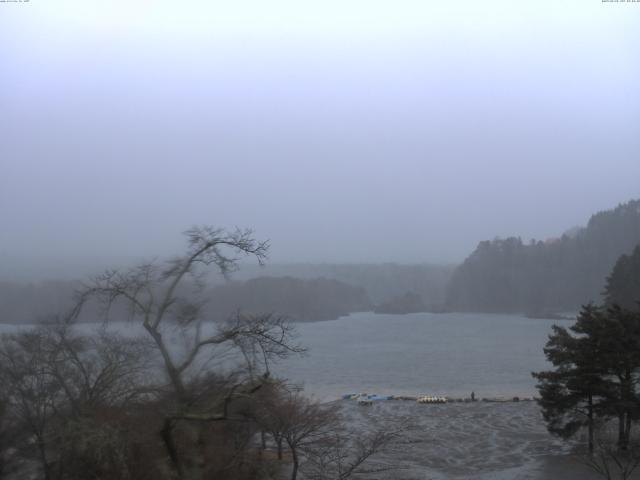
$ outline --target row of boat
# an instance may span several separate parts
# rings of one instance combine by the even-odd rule
[[[341,398],[348,400],[356,400],[359,405],[371,405],[375,402],[379,401],[394,400],[394,399],[401,400],[405,400],[410,399],[407,397],[396,397],[392,395],[387,396],[374,394],[360,393],[352,394],[346,394]],[[426,395],[414,399],[410,398],[418,402],[416,403],[447,403],[447,397]]]
[[[343,399],[353,400],[357,401],[359,405],[371,405],[375,402],[380,401],[393,400],[395,396],[386,396],[374,394],[359,393],[357,394],[347,394],[343,395]]]
[[[426,395],[428,396],[422,396],[417,399],[417,403],[447,403],[447,400],[448,401],[446,397],[438,396],[432,396]]]
[[[433,403],[440,404],[452,402],[473,402],[478,400],[474,398],[456,398],[440,396],[426,395],[416,397],[412,396],[406,396],[382,395],[362,393],[348,393],[341,397],[346,400],[355,400],[361,405],[372,405],[374,402],[390,400],[396,400],[415,401],[421,404],[431,404]],[[481,398],[482,402],[502,403],[524,401],[532,401],[532,398],[521,398],[516,396],[509,398],[498,397],[488,398]]]

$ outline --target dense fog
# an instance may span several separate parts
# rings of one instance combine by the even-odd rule
[[[634,46],[639,42],[636,6],[577,1],[512,3],[494,0],[485,2],[408,2],[397,6],[384,2],[326,2],[307,9],[294,2],[223,4],[193,1],[187,8],[168,1],[119,4],[74,1],[2,3],[0,13],[3,132],[0,144],[0,277],[6,279],[76,278],[108,265],[179,253],[183,247],[180,232],[195,224],[252,227],[258,238],[271,240],[270,263],[461,263],[481,240],[512,236],[545,240],[586,222],[591,214],[639,196],[638,126],[640,68]]]
[[[418,478],[472,480],[640,480],[640,28],[640,0],[322,0],[218,0],[0,0],[0,478],[8,480],[414,480]]]

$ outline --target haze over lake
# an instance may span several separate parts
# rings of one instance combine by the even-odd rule
[[[0,109],[4,121],[0,157],[0,476],[1,480],[545,480],[640,479],[640,0],[444,0],[207,1],[0,0]]]
[[[536,395],[535,382],[529,372],[549,368],[542,351],[552,327],[558,320],[531,319],[516,315],[509,315],[466,313],[392,315],[365,312],[354,314],[331,321],[297,323],[298,342],[308,349],[306,355],[281,361],[273,367],[274,373],[294,383],[303,384],[307,392],[323,400],[332,400],[345,393],[360,392],[415,395],[419,393],[458,396],[468,396],[473,390],[477,397],[511,396],[530,397]],[[138,324],[114,323],[109,327],[128,334],[144,333]],[[19,327],[1,324],[2,332],[11,331]],[[81,324],[82,329],[94,329],[95,325]]]
[[[445,314],[377,315],[369,313],[358,313],[332,321],[298,324],[300,340],[309,350],[305,358],[281,363],[275,371],[295,382],[303,382],[306,390],[321,397],[332,397],[344,393],[365,391],[389,394],[431,394],[467,396],[473,391],[479,396],[532,396],[536,393],[530,372],[548,367],[542,350],[554,320],[531,319],[514,315],[472,314],[453,313]]]

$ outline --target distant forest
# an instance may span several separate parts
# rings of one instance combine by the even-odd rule
[[[203,307],[209,319],[221,321],[240,311],[244,313],[274,313],[286,316],[297,321],[306,321],[335,319],[353,312],[372,310],[372,303],[364,289],[351,286],[333,279],[299,279],[288,277],[262,277],[242,282],[228,282],[217,286],[202,293],[196,301],[203,300]],[[47,282],[35,285],[24,285],[2,282],[0,286],[0,323],[32,323],[43,320],[48,320],[52,315],[65,313],[71,308],[74,291],[82,286],[80,282]],[[80,321],[94,321],[103,316],[97,305],[87,304]],[[110,308],[109,317],[115,320],[128,318],[129,312],[121,305],[117,303]]]
[[[207,309],[213,318],[226,319],[238,311],[253,314],[272,312],[286,315],[298,321],[308,321],[336,319],[353,312],[372,310],[371,301],[363,288],[351,286],[334,279],[319,278],[315,279],[301,279],[289,277],[260,277],[243,282],[234,282],[218,286],[209,292]]]
[[[600,303],[604,292],[606,279],[621,255],[631,253],[640,242],[640,200],[633,200],[612,210],[600,212],[592,216],[585,228],[575,229],[559,238],[545,241],[532,241],[526,245],[520,238],[513,237],[480,242],[477,248],[455,271],[448,286],[446,305],[448,310],[484,312],[516,312],[533,313],[575,311],[582,305],[590,301]]]
[[[80,282],[64,281],[52,281],[24,284],[4,281],[0,283],[0,323],[35,323],[46,319],[52,315],[62,313],[71,308],[74,290],[80,286]]]
[[[446,285],[455,267],[434,265],[362,264],[346,265],[324,264],[292,264],[288,265],[268,265],[265,269],[246,264],[227,281],[220,277],[212,279],[213,288],[205,292],[206,310],[214,320],[223,318],[238,309],[249,312],[270,312],[289,315],[292,319],[302,321],[334,319],[352,312],[373,310],[376,306],[410,293],[420,296],[427,307],[444,304]],[[32,323],[65,311],[71,307],[73,292],[81,286],[81,281],[50,281],[29,284],[10,282],[0,282],[0,323]],[[90,321],[101,316],[94,305],[88,305],[83,320]],[[117,306],[111,310],[111,317],[126,316],[127,312]]]
[[[515,312],[535,315],[578,310],[579,306],[590,301],[601,303],[606,279],[621,256],[631,254],[640,243],[640,200],[635,200],[592,216],[586,227],[572,230],[556,239],[525,243],[517,237],[480,242],[475,251],[458,267],[443,265],[353,264],[278,264],[262,267],[242,265],[229,282],[220,277],[212,279],[213,287],[205,293],[209,317],[217,319],[227,316],[237,309],[250,312],[262,311],[288,315],[293,319],[302,321],[334,319],[352,312],[373,310],[382,313],[406,313],[426,311]],[[0,282],[0,323],[31,323],[65,311],[71,306],[73,293],[81,284],[77,281],[51,281],[34,284]],[[634,256],[619,265],[620,275],[633,266]],[[84,319],[90,321],[100,313],[89,306]],[[114,316],[127,313],[116,309],[112,312]]]
[[[232,277],[237,280],[245,280],[261,276],[290,277],[305,279],[324,278],[337,280],[356,287],[362,287],[374,304],[380,304],[409,293],[419,294],[427,306],[442,305],[445,299],[447,286],[456,265],[412,264],[398,264],[392,263],[370,264],[329,264],[296,263],[294,264],[268,264],[262,268],[253,265],[245,265]]]

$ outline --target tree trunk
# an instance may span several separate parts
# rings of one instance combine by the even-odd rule
[[[624,421],[623,432],[623,441],[621,447],[623,450],[627,450],[629,445],[631,424],[631,412],[629,406],[629,404],[634,402],[633,382],[632,379],[631,370],[627,369],[625,373],[624,380],[623,396],[622,399],[624,407],[623,414]]]
[[[175,366],[161,333],[157,329],[146,323],[143,325],[155,342],[162,356],[168,376],[177,395],[182,402],[185,396],[185,387],[180,373]]]
[[[176,446],[173,437],[172,433],[173,427],[173,422],[169,419],[165,419],[163,427],[160,433],[172,465],[180,479],[184,478]]]
[[[594,442],[593,419],[593,401],[591,393],[589,393],[588,400],[588,445],[589,453],[593,455],[594,447]]]
[[[629,406],[635,404],[635,396],[633,380],[631,369],[627,369],[625,377],[626,392],[625,405],[626,405],[625,410],[626,417],[625,424],[625,435],[624,444],[626,450],[630,442],[630,435],[632,415],[632,410]]]
[[[299,466],[299,462],[296,448],[291,447],[292,456],[293,464],[292,472],[291,476],[291,480],[296,480]]]
[[[631,412],[627,411],[626,413],[625,428],[624,449],[627,449],[630,441],[630,433],[632,424],[631,419]]]
[[[623,413],[619,413],[618,418],[618,447],[623,450],[626,449],[625,440],[625,414]]]
[[[44,480],[51,480],[51,476],[50,469],[47,458],[46,453],[46,448],[43,440],[39,435],[37,439],[38,446],[38,450],[43,470]]]
[[[276,440],[277,448],[277,456],[278,460],[282,460],[283,458],[283,450],[282,445],[283,441],[282,438],[279,437],[274,440]]]

